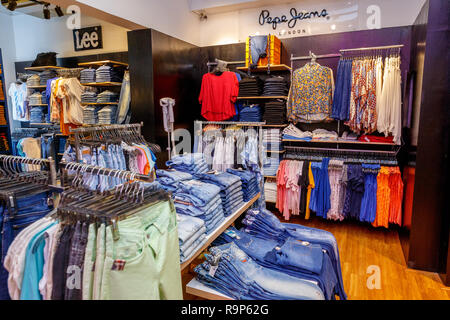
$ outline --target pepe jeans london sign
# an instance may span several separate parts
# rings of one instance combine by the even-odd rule
[[[271,24],[273,29],[275,30],[279,24],[283,24],[287,23],[288,27],[292,29],[296,26],[298,20],[305,20],[315,18],[324,18],[329,19],[330,17],[326,9],[324,9],[321,11],[310,11],[312,12],[303,11],[299,13],[296,8],[290,8],[290,18],[285,15],[273,17],[270,14],[269,10],[262,10],[259,17],[259,24],[263,26],[265,24]]]
[[[74,49],[76,51],[91,50],[95,49],[99,49],[103,48],[102,39],[102,26],[95,26],[93,27],[89,27],[78,29],[73,29]]]

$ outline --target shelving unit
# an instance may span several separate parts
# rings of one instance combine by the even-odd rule
[[[46,85],[41,85],[37,86],[27,86],[27,89],[45,89],[46,87]]]
[[[127,63],[110,60],[100,60],[102,61],[98,61],[88,62],[78,63],[78,66],[84,66],[82,67],[89,66],[100,66],[108,64],[112,65],[114,67],[120,67],[120,66],[124,67],[128,67],[128,65]]]
[[[119,87],[123,84],[120,82],[93,82],[89,83],[82,83],[80,84],[86,86],[103,87]]]
[[[243,213],[254,203],[255,203],[260,196],[259,192],[254,198],[247,202],[242,205],[236,212],[225,218],[224,222],[212,233],[206,237],[206,240],[203,246],[198,250],[195,253],[191,258],[181,264],[181,270],[182,270],[189,266],[191,262],[201,254],[211,243],[231,225],[232,225],[239,216]]]
[[[312,144],[316,143],[333,144],[349,144],[370,145],[374,145],[393,146],[397,146],[393,143],[371,142],[355,141],[351,141],[335,140],[337,141],[331,140],[323,140],[309,141],[293,139],[284,139],[281,141],[286,142],[294,142]]]
[[[35,71],[39,72],[50,69],[56,70],[57,69],[64,69],[63,67],[55,66],[39,66],[35,67],[25,67],[24,69],[28,71]]]
[[[270,71],[289,71],[293,70],[288,66],[284,64],[281,64],[277,65],[270,65]],[[258,66],[255,68],[250,68],[250,71],[253,72],[267,72],[269,68],[266,66]],[[235,69],[246,72],[248,71],[248,67],[238,67]]]
[[[29,104],[29,107],[42,106],[47,106],[47,104]]]
[[[12,152],[11,134],[8,109],[7,98],[8,91],[6,90],[6,86],[4,74],[3,62],[2,57],[2,52],[0,48],[0,78],[1,82],[0,84],[2,87],[3,92],[5,100],[0,100],[0,104],[3,105],[4,109],[4,116],[6,121],[6,125],[0,125],[0,132],[4,132],[7,138],[7,142],[9,150],[9,151],[4,150],[0,152],[2,153],[0,154],[11,154]]]
[[[247,97],[237,97],[237,100],[263,100],[278,99],[282,99],[286,100],[289,98],[286,96],[249,96]]]
[[[105,103],[82,103],[82,105],[116,105],[119,103],[117,102],[109,102]]]

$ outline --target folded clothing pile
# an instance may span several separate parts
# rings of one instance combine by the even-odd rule
[[[202,153],[192,153],[184,155],[178,155],[174,157],[166,162],[166,166],[180,171],[187,172],[193,174],[204,173],[208,171],[208,167]]]
[[[224,214],[226,217],[230,215],[235,212],[238,208],[242,206],[243,202],[243,196],[242,183],[240,177],[230,173],[224,172],[218,173],[206,173],[198,175],[199,179],[202,181],[216,185],[220,188],[220,195],[222,202]]]
[[[249,201],[253,198],[260,192],[260,188],[258,184],[257,178],[255,173],[247,170],[235,169],[228,168],[227,172],[235,175],[239,177],[240,177],[242,185],[243,199],[244,203]]]
[[[280,129],[276,128],[272,128],[274,129],[264,129],[263,132],[263,144],[264,148],[268,151],[279,151],[283,150],[283,148]]]
[[[83,91],[81,95],[81,103],[83,104],[96,103],[97,101],[97,93],[92,91]]]
[[[190,173],[176,170],[174,169],[169,169],[165,170],[160,169],[156,170],[156,175],[161,186],[164,190],[173,192],[177,191],[178,187],[178,183],[181,181],[194,179],[193,178],[193,177]]]
[[[100,67],[96,70],[96,82],[122,82],[122,78],[116,68],[105,65]]]
[[[81,70],[80,75],[80,82],[83,83],[92,83],[96,81],[96,70],[92,68],[87,68],[89,69],[85,69]]]
[[[273,179],[271,180],[274,182],[266,181],[264,184],[264,191],[265,199],[267,202],[276,203],[277,195],[277,184],[275,180]]]
[[[283,139],[303,140],[304,141],[311,141],[312,139],[313,134],[311,132],[307,131],[303,131],[298,128],[293,124],[291,124],[283,130]]]
[[[284,100],[276,100],[265,103],[264,109],[265,108],[263,116],[263,120],[268,124],[284,124],[286,121],[286,105]]]
[[[26,81],[26,83],[27,87],[31,87],[40,86],[40,76],[35,74],[35,75],[30,76]]]
[[[119,96],[117,93],[107,90],[104,91],[97,95],[97,99],[96,102],[99,103],[118,103]]]
[[[250,77],[242,79],[239,83],[239,92],[238,96],[240,97],[255,96],[260,96],[262,91],[262,80],[258,77]]]
[[[45,112],[47,109],[47,107],[39,106],[35,106],[30,109],[30,123],[44,123],[45,121]]]
[[[346,131],[344,132],[343,132],[342,136],[338,138],[338,140],[347,141],[354,141],[358,140],[358,137],[356,133]]]
[[[180,264],[191,258],[203,245],[206,241],[206,229],[204,221],[198,218],[186,215],[181,214],[177,214],[178,235],[179,239],[180,255]]]
[[[178,183],[177,190],[173,195],[174,199],[174,203],[177,213],[196,217],[204,221],[206,230],[206,234],[212,233],[225,219],[220,193],[220,188],[213,184],[207,183],[197,180],[183,180]]]
[[[43,95],[41,93],[37,92],[36,92],[29,96],[29,105],[38,105],[43,104]]]
[[[358,139],[358,141],[367,142],[387,143],[393,143],[393,136],[389,136],[385,137],[386,136],[365,135],[361,135]]]
[[[233,242],[230,242],[222,245],[210,248],[209,254],[205,254],[206,261],[193,268],[196,275],[196,279],[205,285],[214,289],[236,300],[324,300],[324,296],[321,290],[315,283],[288,275],[282,271],[275,270],[259,265],[256,261]]]
[[[98,124],[111,124],[115,123],[116,120],[115,119],[117,110],[117,106],[107,106],[98,111]]]
[[[239,121],[242,122],[260,122],[262,118],[262,113],[261,108],[258,104],[254,104],[252,105],[247,105],[240,108],[239,115]]]
[[[266,176],[276,176],[278,168],[280,164],[280,158],[279,154],[271,154],[271,157],[267,157],[264,159],[263,170],[263,175]]]
[[[337,133],[333,131],[329,131],[325,129],[317,129],[312,132],[312,139],[315,140],[333,140],[333,141],[338,139],[338,135]]]
[[[44,71],[40,73],[40,85],[42,86],[47,85],[47,81],[54,78],[58,77],[58,75],[56,71],[52,69],[48,69],[50,70],[44,70]]]
[[[102,108],[100,107],[85,106],[83,109],[83,124],[96,124],[99,122],[98,117],[98,111]]]
[[[264,90],[263,95],[266,96],[287,96],[288,94],[288,89],[286,80],[282,77],[270,77],[265,80],[264,85]]]

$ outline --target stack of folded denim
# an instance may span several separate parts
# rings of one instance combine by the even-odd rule
[[[29,96],[29,105],[39,105],[43,103],[42,97],[43,98],[42,94],[38,92],[36,92]]]
[[[239,114],[239,121],[242,122],[260,122],[262,118],[262,113],[261,108],[260,106],[256,104],[257,105],[250,105],[244,106],[240,109]]]
[[[86,69],[80,71],[80,82],[83,83],[91,83],[95,82],[96,74],[96,70],[91,68]]]
[[[83,124],[97,124],[98,122],[98,112],[100,108],[98,107],[85,106],[83,109]]]
[[[170,160],[166,162],[166,166],[180,171],[191,173],[191,174],[204,173],[208,171],[208,167],[202,153],[191,153],[193,154],[179,155],[174,157]]]
[[[97,103],[118,103],[119,96],[117,93],[107,90],[104,91],[97,95]]]
[[[207,174],[209,173],[199,174],[198,176],[200,180],[216,185],[220,188],[220,196],[222,201],[224,213],[226,217],[230,215],[235,212],[238,208],[242,206],[243,202],[243,198],[242,185],[241,179],[236,175],[225,172],[217,173]]]
[[[26,85],[29,87],[40,86],[40,76],[35,74],[27,78]]]
[[[257,178],[254,172],[248,171],[249,170],[232,169],[228,168],[226,172],[239,176],[241,180],[242,185],[243,199],[244,203],[249,201],[253,198],[260,192],[260,188],[258,184]]]
[[[205,255],[206,261],[194,268],[196,279],[205,285],[214,289],[228,296],[237,300],[324,300],[324,294],[315,283],[288,275],[281,270],[274,270],[260,265],[249,255],[240,248],[233,241],[222,245],[210,248],[209,253]]]
[[[266,96],[287,96],[288,92],[287,82],[286,82],[284,78],[280,77],[276,76],[278,77],[271,77],[266,79],[264,83],[264,91],[263,95]]]
[[[96,70],[96,82],[122,82],[122,79],[118,72],[115,68],[105,65],[100,67]]]
[[[98,111],[98,124],[111,124],[115,123],[115,118],[117,107],[118,106],[107,106]]]
[[[41,73],[40,74],[40,85],[42,86],[47,85],[47,80],[49,80],[58,77],[58,76],[56,71],[52,69],[47,69],[49,70],[46,70]]]
[[[265,103],[265,109],[263,117],[263,120],[268,124],[284,124],[286,121],[286,104],[284,100],[275,100]]]
[[[92,91],[83,91],[81,95],[81,103],[83,104],[96,103],[97,101],[97,93]]]
[[[276,176],[280,162],[280,159],[279,154],[271,154],[271,157],[266,157],[264,161],[263,170],[263,175],[266,176]]]
[[[193,177],[190,173],[179,171],[172,169],[165,170],[159,169],[155,171],[158,179],[157,181],[161,184],[161,186],[164,190],[173,192],[177,191],[178,187],[178,183],[181,181],[187,180],[191,180]]]
[[[341,270],[339,252],[335,237],[331,233],[327,231],[290,223],[281,223],[279,219],[272,213],[265,209],[252,209],[247,211],[247,215],[242,222],[247,226],[239,231],[252,235],[252,239],[257,238],[267,240],[273,240],[277,242],[295,239],[294,241],[301,240],[300,244],[307,244],[320,245],[326,254],[323,255],[323,273],[327,274],[331,273],[328,266],[330,262],[334,271],[334,276],[329,274],[329,278],[325,283],[325,287],[329,289],[324,291],[326,298],[333,298],[333,294],[329,293],[332,291],[339,295],[340,299],[343,300],[347,298],[344,288]],[[285,269],[287,273],[295,275],[295,269],[289,267]],[[337,278],[337,283],[331,291],[330,287],[334,278]],[[225,237],[231,233],[226,231],[221,237]],[[236,242],[235,238],[228,240]],[[245,247],[245,240],[242,247]]]
[[[206,232],[208,234],[212,233],[223,222],[225,218],[221,199],[219,194],[220,190],[218,186],[197,180],[185,180],[179,182],[177,186],[178,190],[173,194],[175,206],[177,213],[196,217],[203,220],[205,222]]]
[[[266,150],[269,151],[279,151],[283,150],[282,141],[281,136],[280,129],[274,128],[272,129],[264,129],[263,132],[263,144]]]
[[[290,125],[283,130],[283,139],[291,139],[307,141],[311,141],[312,139],[312,133],[308,131],[302,131],[293,124],[291,123]]]
[[[44,123],[45,121],[45,112],[47,109],[47,107],[37,106],[36,107],[32,107],[30,111],[30,123]]]
[[[180,264],[187,260],[191,258],[203,245],[206,241],[206,229],[204,221],[198,218],[191,216],[181,214],[177,214],[177,222],[179,242],[180,252]]]

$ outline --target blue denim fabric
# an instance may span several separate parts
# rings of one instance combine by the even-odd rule
[[[222,172],[218,174],[202,174],[198,175],[200,179],[200,180],[218,185],[221,189],[221,191],[225,191],[229,188],[235,184],[243,185],[242,184],[240,178],[233,174],[231,174],[226,172]]]
[[[328,174],[328,168],[329,158],[324,158],[321,163],[312,162],[311,167],[314,176],[315,186],[312,190],[311,195],[310,205],[310,209],[316,212],[316,215],[326,219],[327,217],[327,213],[331,207],[330,197],[331,193],[331,189]]]
[[[181,200],[182,197],[192,200],[190,201],[197,206],[205,206],[219,195],[220,191],[219,187],[215,185],[196,180],[184,180],[186,181],[181,181],[178,185],[180,192],[177,191],[176,198]]]
[[[377,172],[364,172],[364,193],[361,204],[360,215],[359,220],[362,221],[372,223],[374,222],[376,217],[377,197]],[[363,169],[368,169],[379,172],[380,165],[374,164],[362,164]]]
[[[42,135],[41,138],[41,152],[42,158],[45,158],[52,157],[55,161],[56,157],[56,150],[54,144],[54,137],[52,136],[48,136]]]
[[[186,241],[194,234],[203,227],[204,227],[204,221],[196,218],[181,214],[177,214],[178,235],[180,243],[181,244],[182,244]]]
[[[362,166],[359,164],[349,164],[348,167],[348,181],[346,191],[346,195],[343,212],[347,218],[359,219],[360,215],[362,199],[364,194],[364,176],[362,170]]]
[[[184,180],[190,180],[194,177],[189,173],[175,170],[163,170],[159,169],[155,171],[158,178],[158,179],[161,183],[167,185],[171,185]]]
[[[206,233],[206,227],[204,226],[197,230],[197,231],[184,241],[183,242],[179,241],[180,251],[182,253],[187,251],[200,236]]]
[[[192,204],[193,205],[183,204],[185,203],[180,203],[176,200],[186,201],[181,199],[191,200],[185,197],[180,197],[180,199],[177,199],[177,195],[176,193],[174,197],[175,199],[175,206],[177,209],[177,213],[179,209],[183,214],[194,216],[198,216],[209,213],[210,211],[214,210],[220,206],[222,209],[222,202],[219,196],[216,197],[205,206],[201,207],[198,207]]]
[[[250,47],[250,52],[252,60],[252,64],[257,64],[260,57],[264,58],[268,54],[266,53],[267,47],[267,37],[265,34],[264,36],[260,35],[261,36],[251,36],[249,37]]]

